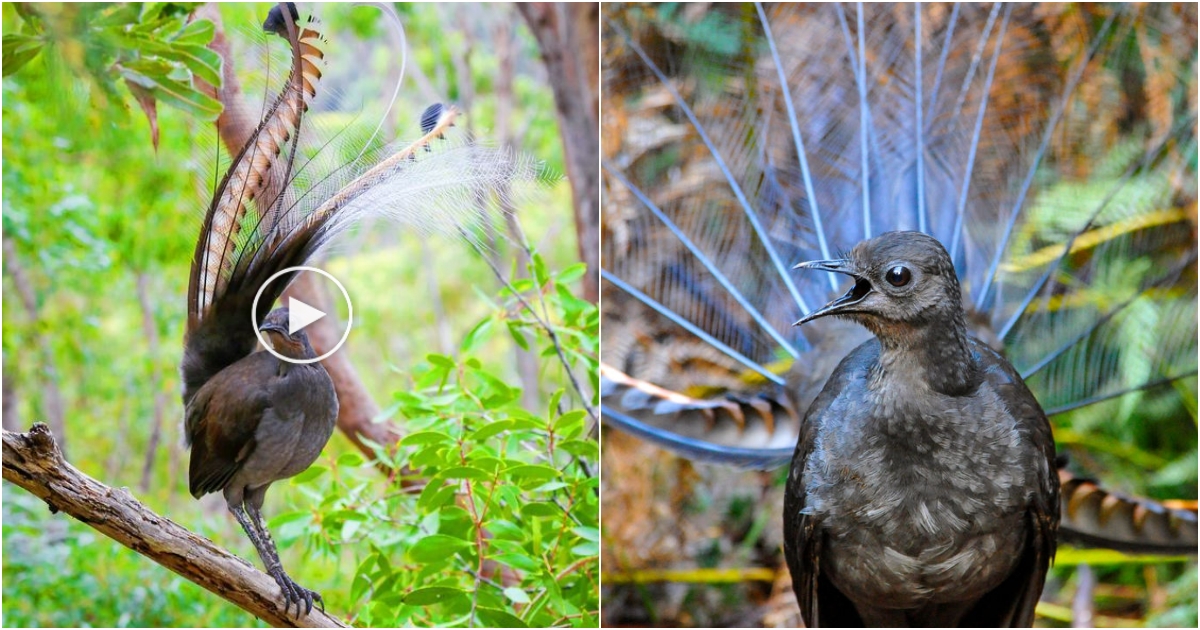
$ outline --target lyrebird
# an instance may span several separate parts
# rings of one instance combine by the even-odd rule
[[[603,397],[605,422],[697,460],[766,468],[794,462],[785,517],[785,547],[804,617],[809,624],[1029,623],[1054,540],[986,542],[1016,557],[1043,543],[1038,562],[1011,564],[987,584],[964,594],[939,570],[989,569],[944,551],[997,525],[973,521],[982,511],[963,508],[981,496],[949,490],[980,475],[1014,474],[998,487],[1030,482],[1030,468],[983,467],[960,478],[941,474],[891,452],[923,452],[946,435],[907,425],[910,442],[895,442],[906,431],[872,432],[870,418],[919,418],[938,429],[938,413],[865,415],[823,438],[813,416],[829,406],[817,394],[881,378],[878,360],[855,351],[884,325],[828,320],[792,327],[846,288],[839,275],[792,271],[795,263],[855,259],[836,252],[897,229],[923,232],[941,244],[961,288],[962,322],[974,342],[1012,364],[1050,418],[1105,400],[1154,398],[1186,417],[1187,409],[1164,383],[1182,384],[1195,399],[1195,100],[1185,79],[1195,68],[1195,7],[1101,8],[987,5],[832,5],[729,5],[702,12],[627,5],[611,9],[605,35],[605,143]],[[1060,538],[1128,550],[1196,552],[1196,515],[1106,492],[1061,470]],[[908,484],[911,492],[870,498],[807,533],[814,517],[836,513],[834,490],[818,505],[798,489],[816,454],[830,473],[820,484],[875,484],[832,438],[861,431],[865,446],[879,446],[890,484]],[[849,530],[862,531],[876,518],[907,519],[931,529],[925,548],[908,538],[871,550],[897,554],[894,574],[859,580],[836,551]],[[846,267],[851,283],[842,304],[886,294],[892,269],[921,272],[899,255],[867,270]],[[915,391],[875,402],[863,394],[833,415],[846,419],[866,405],[907,405],[923,398]],[[988,589],[1005,589],[1009,607],[977,608]],[[904,311],[875,313],[913,335]],[[1155,322],[1147,341],[1127,341],[1146,322]],[[846,355],[845,382],[827,382]],[[814,539],[825,545],[799,558]]]

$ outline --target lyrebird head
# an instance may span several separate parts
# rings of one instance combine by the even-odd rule
[[[284,307],[272,310],[258,327],[266,340],[276,352],[286,357],[300,359],[314,358],[316,355],[303,329],[290,332],[289,324],[290,320],[290,312],[288,308]]]
[[[845,316],[859,322],[878,336],[886,335],[890,331],[901,333],[931,323],[942,323],[962,326],[963,316],[960,287],[951,259],[942,244],[932,237],[920,232],[894,231],[857,244],[844,259],[812,261],[798,264],[794,268],[823,270],[849,275],[856,281],[847,293],[800,319],[798,325],[829,315]]]
[[[264,32],[274,33],[285,39],[289,39],[285,18],[281,9],[281,5],[286,6],[294,24],[299,20],[299,13],[295,3],[290,2],[278,4],[270,9],[267,17],[262,25]]]

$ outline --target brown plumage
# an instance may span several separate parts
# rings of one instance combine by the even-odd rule
[[[296,143],[302,119],[316,93],[316,86],[322,75],[317,63],[325,57],[319,46],[322,36],[318,31],[308,28],[299,31],[288,15],[289,29],[278,33],[290,42],[293,52],[293,63],[285,87],[265,113],[262,121],[234,161],[214,195],[203,230],[208,235],[197,242],[196,255],[201,269],[193,269],[192,283],[189,289],[189,312],[199,316],[212,305],[212,296],[225,288],[233,269],[236,240],[242,230],[244,218],[253,205],[268,226],[278,218],[285,188],[277,183],[287,181],[295,156]],[[261,199],[267,191],[274,191],[273,199]],[[285,160],[279,160],[285,148],[289,150]],[[278,163],[285,172],[275,172]]]
[[[263,28],[282,34],[292,45],[294,64],[285,86],[231,166],[214,195],[196,247],[189,287],[189,316],[183,365],[186,436],[190,445],[189,488],[194,497],[220,491],[283,593],[286,610],[295,605],[297,617],[321,600],[320,595],[296,584],[285,572],[260,512],[269,484],[301,472],[315,460],[330,437],[336,422],[338,402],[331,379],[319,363],[291,364],[265,352],[254,352],[257,340],[246,318],[260,283],[277,270],[295,263],[288,254],[262,256],[262,223],[277,222],[286,212],[281,203],[294,158],[296,138],[320,73],[314,62],[323,57],[314,42],[321,37],[314,29],[296,29],[294,4],[287,12],[274,8]],[[306,360],[316,356],[303,331],[288,334],[288,309],[266,312],[288,283],[276,281],[265,290],[255,321],[281,356]],[[256,232],[239,252],[238,237],[251,215],[257,220]],[[275,199],[263,200],[265,190],[273,190]]]
[[[326,245],[366,216],[382,216],[425,231],[461,235],[480,217],[478,201],[488,192],[505,195],[517,181],[539,178],[539,164],[505,150],[476,145],[471,139],[432,150],[432,140],[441,139],[460,113],[453,106],[439,107],[436,121],[422,120],[422,138],[393,152],[372,145],[379,128],[365,146],[337,146],[360,136],[340,130],[328,138],[314,137],[304,120],[317,94],[326,43],[309,18],[305,26],[298,26],[299,13],[291,2],[273,7],[262,28],[288,41],[292,63],[285,83],[215,189],[196,245],[189,284],[187,329],[181,366],[186,435],[192,449],[189,471],[191,493],[197,497],[219,491],[255,546],[266,569],[282,589],[286,608],[305,614],[321,596],[296,584],[284,570],[260,512],[269,485],[303,471],[318,457],[335,426],[339,403],[331,379],[319,362],[293,363],[257,349],[256,327],[283,358],[309,360],[317,356],[303,331],[288,333],[288,309],[270,310],[295,276],[290,272],[264,286],[267,279],[287,268],[311,264]],[[359,154],[347,163],[339,149],[352,149]],[[384,7],[385,16],[396,19],[393,11]],[[257,310],[250,312],[261,287]],[[355,116],[367,125],[376,120]]]

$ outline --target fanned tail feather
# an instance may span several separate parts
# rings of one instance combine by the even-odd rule
[[[245,146],[239,150],[213,194],[196,249],[189,292],[189,321],[183,365],[185,403],[211,376],[253,351],[257,341],[249,316],[254,297],[266,279],[287,268],[309,264],[347,231],[373,216],[425,232],[471,238],[473,225],[518,205],[513,198],[527,192],[521,183],[539,185],[549,179],[540,162],[503,147],[493,147],[470,136],[448,132],[461,113],[451,105],[431,108],[410,128],[423,134],[416,142],[386,144],[380,137],[393,102],[378,112],[364,104],[359,112],[352,111],[353,100],[336,93],[318,93],[321,66],[332,49],[310,20],[299,28],[285,12],[278,12],[273,33],[286,33],[291,51],[290,73]],[[284,276],[264,289],[252,319],[261,323],[293,278]],[[396,13],[383,6],[384,14],[394,21],[404,40]],[[319,120],[325,108],[339,115]]]
[[[623,5],[606,10],[604,75],[603,348],[602,402],[608,424],[696,460],[747,466],[784,461],[779,446],[799,431],[793,422],[761,422],[743,401],[769,401],[800,417],[833,368],[867,334],[838,322],[815,322],[802,333],[790,323],[830,298],[834,274],[791,277],[786,268],[805,260],[831,258],[868,236],[899,229],[926,231],[953,251],[973,332],[1030,375],[1030,385],[1048,412],[1059,414],[1104,402],[1169,391],[1163,384],[1196,387],[1195,128],[1195,8],[1143,6],[1056,8],[1045,5],[812,5],[725,5],[698,12],[670,6]],[[1110,540],[1140,536],[1143,529],[1125,527]]]
[[[1113,549],[1130,553],[1175,554],[1196,554],[1198,542],[1197,533],[1197,513],[1193,510],[1167,507],[1158,502],[1128,496],[1107,490],[1093,480],[1076,477],[1060,467],[1061,499],[1060,539],[1079,545]]]

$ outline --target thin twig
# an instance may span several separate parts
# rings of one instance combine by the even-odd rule
[[[505,278],[503,274],[474,241],[468,238],[467,241],[471,246],[488,264],[494,274],[530,313],[541,327],[546,331],[575,391],[578,395],[581,403],[592,420],[593,426],[598,425],[599,419],[593,406],[588,402],[588,398],[573,371],[562,349],[557,335],[546,319],[539,315],[519,291]],[[521,232],[522,246],[529,252],[528,244],[523,232]],[[539,285],[537,293],[544,309],[545,303]]]

